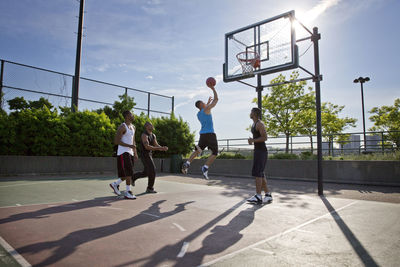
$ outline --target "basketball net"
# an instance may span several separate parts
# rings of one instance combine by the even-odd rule
[[[260,67],[260,58],[257,52],[251,51],[245,51],[237,54],[236,56],[238,60],[242,67],[242,71],[243,75],[253,75],[254,73],[254,69],[258,67]]]

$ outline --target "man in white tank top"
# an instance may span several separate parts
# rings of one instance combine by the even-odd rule
[[[133,114],[129,111],[124,111],[123,114],[125,122],[120,125],[117,130],[114,141],[115,144],[118,145],[117,156],[118,180],[110,184],[110,186],[115,194],[120,195],[122,194],[119,190],[119,185],[122,181],[126,180],[126,189],[124,197],[127,199],[133,199],[137,198],[132,194],[130,187],[133,173],[134,160],[138,159],[135,140],[135,128],[132,123],[134,119]]]

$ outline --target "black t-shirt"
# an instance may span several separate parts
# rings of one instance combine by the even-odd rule
[[[260,132],[256,129],[256,126],[259,121],[258,121],[252,125],[251,131],[253,135],[253,139],[259,138],[261,136]],[[254,149],[257,150],[267,150],[265,142],[254,142]]]
[[[152,134],[150,134],[145,131],[142,133],[144,134],[148,137],[147,138],[149,145],[154,146],[155,146],[155,136],[152,132]],[[141,154],[145,156],[146,155],[151,155],[152,153],[152,151],[151,150],[147,150],[144,145],[142,139],[141,140]]]

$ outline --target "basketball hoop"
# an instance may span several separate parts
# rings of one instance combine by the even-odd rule
[[[236,56],[238,60],[242,67],[242,71],[243,75],[253,75],[254,69],[260,67],[260,58],[257,52],[251,51],[245,51],[237,54]]]

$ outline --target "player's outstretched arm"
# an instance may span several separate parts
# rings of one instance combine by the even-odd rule
[[[215,107],[218,101],[218,95],[215,88],[214,87],[210,87],[210,88],[213,92],[214,96],[213,94],[213,98],[211,102],[212,103],[207,104],[205,108],[205,111],[206,113],[211,111],[212,108]]]

